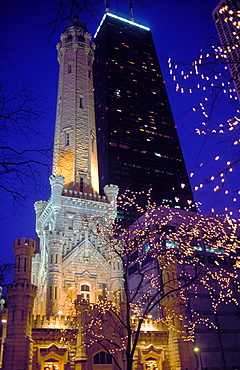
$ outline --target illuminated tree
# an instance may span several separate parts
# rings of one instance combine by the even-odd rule
[[[223,47],[219,45],[219,41],[215,37],[210,38],[195,60],[188,66],[175,63],[172,59],[168,60],[170,74],[175,85],[176,93],[182,94],[182,102],[181,106],[184,112],[190,114],[192,109],[192,120],[197,138],[192,136],[189,151],[193,157],[190,176],[195,194],[195,198],[205,206],[205,212],[211,212],[215,214],[228,214],[239,219],[239,198],[240,190],[236,180],[240,161],[238,148],[240,143],[239,136],[239,130],[240,114],[238,98],[233,83],[239,76],[240,61],[238,56],[240,44],[239,39],[239,11],[231,10],[223,2],[223,7],[218,11],[223,13],[224,21],[231,32],[232,43],[228,43]],[[204,204],[206,195],[212,192],[212,202],[210,206]],[[239,73],[230,75],[228,65],[235,68]]]
[[[225,303],[239,304],[234,291],[240,292],[238,261],[236,253],[239,243],[236,236],[237,223],[229,219],[222,220],[214,217],[209,217],[199,214],[162,207],[157,208],[148,201],[147,210],[130,228],[123,228],[119,222],[112,226],[107,218],[88,220],[88,224],[93,225],[92,232],[97,236],[106,252],[107,260],[112,269],[112,278],[121,279],[122,287],[116,291],[112,283],[112,289],[103,289],[103,294],[95,305],[90,305],[79,297],[75,302],[77,315],[73,317],[72,324],[75,328],[77,324],[83,335],[81,345],[85,344],[89,347],[96,342],[108,353],[119,369],[131,370],[136,359],[136,350],[141,341],[144,330],[173,333],[186,348],[189,341],[194,341],[196,327],[203,325],[208,328],[217,329],[217,323],[213,317],[201,314],[202,306],[199,296],[204,294],[208,297],[204,303],[204,307],[211,307],[213,314],[217,313],[219,307]],[[136,203],[136,195],[128,192],[119,199],[124,210],[134,207],[140,213],[141,209]]]

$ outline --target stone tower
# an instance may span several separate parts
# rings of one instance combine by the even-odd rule
[[[14,241],[14,256],[15,260],[14,275],[14,282],[8,286],[6,298],[8,306],[7,335],[4,344],[3,369],[20,370],[32,370],[32,352],[33,348],[32,337],[32,315],[34,300],[36,293],[37,287],[31,283],[32,258],[36,247],[36,242],[31,239],[21,238]]]
[[[99,224],[105,225],[116,217],[116,202],[118,191],[118,187],[114,185],[105,186],[105,196],[99,196],[99,189],[93,89],[92,72],[92,67],[94,46],[91,42],[91,37],[85,26],[78,17],[74,17],[61,36],[61,42],[57,45],[59,62],[60,66],[54,148],[53,173],[50,178],[51,196],[48,202],[35,202],[36,218],[36,228],[40,241],[39,247],[36,251],[33,261],[33,280],[39,287],[35,303],[34,314],[49,317],[71,314],[75,300],[81,298],[91,303],[95,303],[104,290],[111,292],[121,288],[121,276],[112,270],[108,255],[109,246],[100,239],[98,233]]]
[[[58,53],[58,60],[60,65],[59,76],[57,108],[54,149],[53,174],[65,176],[65,188],[94,193],[99,194],[98,169],[94,107],[93,86],[92,69],[94,46],[90,41],[92,36],[87,32],[86,26],[75,16],[73,20],[69,23],[61,37],[61,42],[57,45]]]

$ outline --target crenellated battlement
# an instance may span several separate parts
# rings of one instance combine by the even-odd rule
[[[59,315],[49,316],[45,315],[41,316],[39,315],[37,315],[33,317],[33,328],[65,328],[69,327],[72,320],[73,319],[69,316]]]
[[[36,241],[34,239],[22,237],[22,238],[15,239],[14,244],[14,250],[16,247],[23,246],[27,246],[31,247],[35,249],[36,245]]]
[[[60,231],[50,231],[49,233],[48,242],[51,243],[53,241],[57,241],[63,243],[64,243],[64,233]]]
[[[89,193],[79,192],[75,190],[65,189],[63,189],[62,196],[64,196],[74,198],[84,199],[96,201],[105,203],[109,203],[109,202],[106,196],[102,196],[98,194],[93,194]]]
[[[110,202],[115,202],[117,201],[117,197],[119,192],[119,187],[117,185],[109,184],[104,187],[104,193],[106,194],[107,198],[109,201]]]

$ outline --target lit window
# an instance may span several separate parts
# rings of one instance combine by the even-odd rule
[[[146,370],[158,370],[157,360],[154,358],[151,357],[147,358],[145,362],[146,366]]]
[[[52,369],[57,370],[61,369],[60,368],[59,361],[57,359],[51,358],[52,359],[45,360],[44,363],[44,370]]]

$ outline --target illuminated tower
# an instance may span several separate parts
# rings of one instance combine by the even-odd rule
[[[91,37],[83,23],[82,23],[76,15],[71,23],[66,27],[65,31],[61,36],[61,43],[57,44],[58,54],[58,59],[60,66],[59,75],[58,96],[54,148],[53,175],[62,175],[65,179],[64,187],[81,191],[95,193],[99,193],[98,176],[98,170],[96,140],[95,121],[93,97],[92,65],[93,59],[93,45],[90,41]]]
[[[53,173],[50,178],[51,196],[48,202],[35,202],[36,218],[36,228],[40,241],[39,247],[36,251],[33,261],[33,280],[39,288],[35,302],[34,314],[51,316],[68,313],[77,297],[81,297],[94,304],[104,288],[109,290],[120,289],[121,279],[116,283],[115,278],[116,272],[112,275],[112,269],[107,257],[107,246],[98,241],[97,223],[104,219],[104,224],[115,218],[118,187],[114,185],[106,185],[103,196],[99,195],[98,173],[92,73],[93,51],[94,47],[90,41],[92,36],[87,32],[86,26],[75,16],[61,36],[61,42],[57,45],[59,65],[60,64],[53,165]]]
[[[217,6],[212,13],[219,36],[223,49],[224,54],[226,55],[228,64],[235,86],[238,97],[240,100],[240,25],[239,21],[240,13],[240,5],[239,1],[235,0],[221,0]]]
[[[163,203],[176,208],[187,208],[193,204],[193,197],[176,129],[158,60],[150,29],[112,14],[106,13],[95,35],[95,58],[93,67],[94,75],[96,124],[97,128],[99,160],[99,174],[101,191],[108,182],[119,185],[120,193],[127,189],[134,191],[147,191],[150,187],[153,188],[153,200],[159,204]]]

